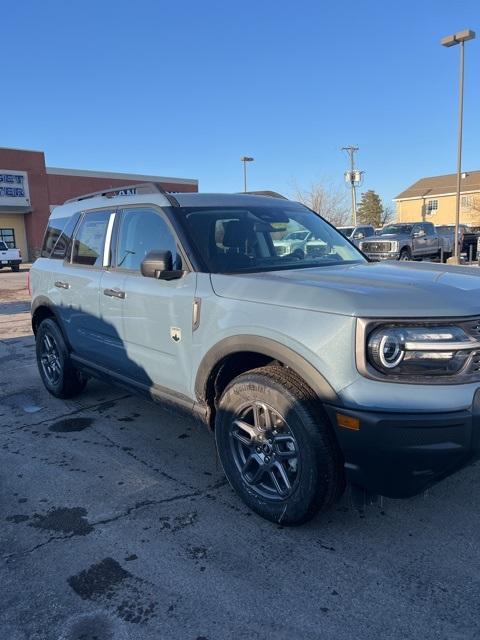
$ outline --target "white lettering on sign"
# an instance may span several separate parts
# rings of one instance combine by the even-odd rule
[[[30,205],[28,181],[27,173],[23,171],[0,170],[0,209],[4,210],[9,207],[26,207]]]

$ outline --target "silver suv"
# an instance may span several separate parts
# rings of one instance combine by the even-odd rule
[[[267,519],[288,524],[301,523],[333,503],[343,492],[346,481],[370,493],[394,497],[411,496],[478,456],[480,445],[480,271],[471,268],[411,263],[371,263],[340,233],[307,207],[287,200],[248,195],[168,194],[156,185],[137,186],[86,196],[53,209],[41,256],[31,268],[32,318],[40,374],[49,393],[65,399],[81,392],[91,376],[130,387],[150,397],[195,412],[214,432],[219,456],[229,482],[247,505]],[[316,254],[278,255],[274,243],[298,231],[310,232],[324,247]]]

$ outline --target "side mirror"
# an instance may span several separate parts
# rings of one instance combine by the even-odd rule
[[[426,235],[424,230],[420,230],[413,233],[413,237],[417,238],[420,237],[424,237],[422,236]]]
[[[358,239],[362,239],[366,236],[361,232],[358,232],[352,237],[355,239],[360,240]]]
[[[154,251],[150,251],[145,257],[141,264],[141,272],[144,277],[148,277],[167,280],[179,278],[185,273],[181,270],[173,269],[173,260],[171,251],[167,250],[156,250]]]

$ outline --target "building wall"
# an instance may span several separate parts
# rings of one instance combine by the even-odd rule
[[[130,174],[112,174],[104,172],[73,171],[61,169],[48,169],[45,165],[44,152],[4,148],[0,148],[0,169],[7,171],[27,171],[30,201],[30,211],[22,213],[15,212],[4,206],[0,207],[0,228],[14,228],[17,247],[21,250],[24,261],[32,260],[39,254],[52,206],[61,204],[66,200],[91,192],[148,181],[148,176],[137,176]],[[167,191],[190,192],[198,192],[198,183],[194,180],[174,179],[161,180],[162,185]]]
[[[17,245],[22,251],[25,260],[35,255],[35,250],[39,247],[38,238],[42,238],[49,215],[49,199],[44,152],[10,149],[0,149],[0,168],[5,170],[26,171],[28,175],[29,188],[31,205],[31,212],[24,214],[16,213],[11,215],[17,216],[18,224],[24,223],[26,236],[28,240],[28,247],[23,251],[21,245]],[[6,210],[1,212],[2,216],[10,213]],[[16,235],[16,241],[19,243],[20,234]]]
[[[16,248],[20,249],[23,259],[26,260],[28,256],[28,252],[24,220],[24,215],[16,213],[12,214],[4,214],[0,213],[0,229],[14,229]]]
[[[440,195],[438,196],[432,196],[426,199],[412,199],[397,201],[397,222],[412,222],[424,220],[432,222],[437,225],[448,224],[455,224],[456,195]],[[461,207],[460,212],[460,222],[473,227],[480,227],[480,192],[475,194],[463,194],[471,197],[471,205]],[[438,210],[431,212],[427,211],[426,204],[427,200],[438,200]]]

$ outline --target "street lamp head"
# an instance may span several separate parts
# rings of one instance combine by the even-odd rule
[[[243,156],[239,159],[243,162],[250,162],[254,161],[254,158],[252,157],[247,156]]]
[[[465,30],[445,37],[441,39],[441,44],[446,47],[450,47],[463,42],[474,39],[476,34],[473,30]]]

